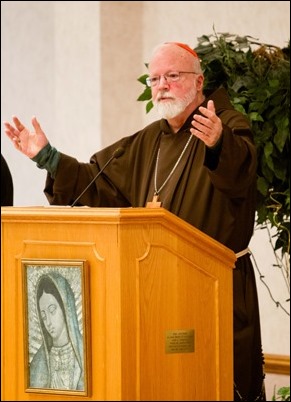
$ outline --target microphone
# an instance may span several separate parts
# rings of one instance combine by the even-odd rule
[[[74,201],[71,205],[71,207],[74,207],[78,201],[88,189],[102,173],[104,170],[112,160],[120,157],[125,151],[123,147],[119,147],[114,151],[112,155],[109,159],[97,174],[86,187],[82,192]]]

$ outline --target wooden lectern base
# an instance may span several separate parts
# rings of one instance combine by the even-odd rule
[[[1,258],[2,333],[1,366],[2,383],[1,390],[3,401],[145,401],[233,401],[233,338],[232,277],[236,257],[232,251],[164,209],[156,206],[147,208],[123,208],[1,207]],[[85,392],[48,389],[34,390],[30,388],[30,375],[29,362],[37,350],[31,348],[31,354],[27,354],[28,328],[32,330],[31,346],[42,332],[25,317],[25,302],[33,303],[35,283],[25,285],[23,265],[26,260],[30,260],[28,275],[40,261],[50,261],[52,266],[82,260],[86,265],[87,279],[83,300],[88,307],[88,322],[83,323],[89,335],[85,351],[87,364],[84,372],[89,385]],[[37,314],[32,314],[32,319],[37,323]],[[75,281],[74,291],[80,287]],[[155,198],[152,204],[160,204]]]

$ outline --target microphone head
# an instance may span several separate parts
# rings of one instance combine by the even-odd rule
[[[119,158],[125,151],[126,150],[122,147],[120,147],[116,149],[113,153],[113,157],[115,158]]]

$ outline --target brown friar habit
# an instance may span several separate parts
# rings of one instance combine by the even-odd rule
[[[224,89],[220,88],[207,98],[203,104],[206,108],[208,100],[213,98],[217,114],[223,122],[222,142],[214,149],[207,149],[202,141],[193,136],[191,141],[173,174],[159,194],[165,208],[234,251],[236,253],[247,248],[254,229],[256,184],[256,151],[248,121],[234,110]],[[50,204],[61,205],[70,205],[78,196],[109,159],[118,147],[123,147],[125,151],[123,155],[110,163],[95,183],[85,193],[80,199],[79,205],[99,207],[144,207],[153,197],[155,168],[159,147],[160,154],[156,178],[157,189],[161,187],[178,159],[189,138],[193,113],[200,113],[196,109],[177,133],[173,133],[166,120],[155,121],[140,131],[118,141],[93,155],[88,163],[79,163],[75,158],[62,154],[54,180],[48,173],[45,192]],[[233,273],[234,319],[234,400],[264,400],[263,389],[263,357],[261,343],[260,322],[255,278],[250,256],[246,254],[238,259]]]

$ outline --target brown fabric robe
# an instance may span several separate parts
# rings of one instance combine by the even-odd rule
[[[256,189],[256,150],[248,123],[244,116],[234,110],[224,89],[220,88],[208,97],[203,105],[210,99],[214,100],[216,112],[223,122],[223,134],[221,143],[213,150],[207,149],[202,141],[193,136],[186,151],[170,179],[159,194],[164,207],[184,220],[236,252],[243,250],[248,246],[254,228]],[[62,154],[54,180],[47,175],[45,193],[51,205],[70,205],[105,164],[118,147],[123,147],[125,151],[121,157],[112,161],[97,180],[80,199],[79,205],[99,207],[143,207],[153,197],[156,160],[159,147],[161,148],[157,174],[157,188],[161,187],[178,159],[189,137],[193,111],[179,132],[174,134],[165,119],[154,122],[133,135],[123,138],[92,156],[89,163],[79,163],[75,158]],[[249,255],[245,255],[237,260],[233,276],[234,312],[234,400],[265,400],[263,382],[263,360],[257,292],[254,272]]]

